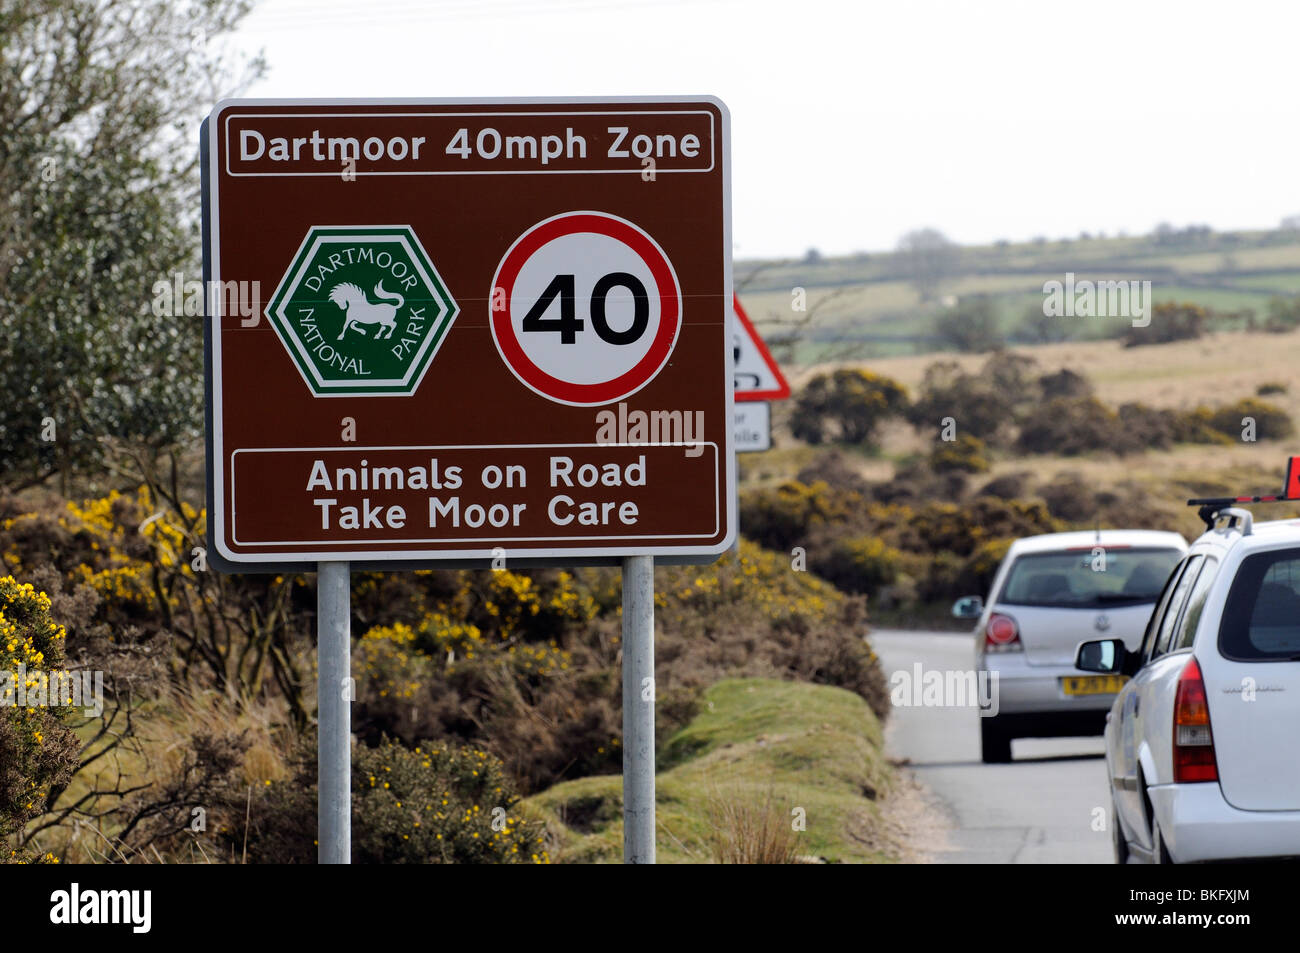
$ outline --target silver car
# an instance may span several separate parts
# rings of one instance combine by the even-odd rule
[[[975,629],[977,677],[995,686],[997,706],[988,706],[980,719],[983,762],[992,763],[1011,761],[1011,740],[1021,737],[1051,737],[1101,734],[1107,711],[1126,678],[1118,673],[1084,675],[1074,666],[1078,643],[1103,636],[1119,640],[1136,651],[1154,605],[1170,573],[1187,550],[1187,542],[1176,533],[1141,530],[1104,530],[1047,534],[1019,539],[1011,545],[994,578],[987,605],[975,595],[958,601],[952,611],[958,618],[979,618]]]

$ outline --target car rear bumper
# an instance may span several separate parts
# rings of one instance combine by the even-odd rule
[[[1015,714],[1087,712],[1097,713],[1099,725],[1104,723],[1104,713],[1109,710],[1115,698],[1113,693],[1089,695],[1066,695],[1062,687],[1062,678],[1087,675],[1071,665],[1051,666],[1030,666],[1023,652],[984,653],[977,663],[980,669],[997,674],[998,714]],[[990,692],[994,683],[990,676]]]
[[[1218,783],[1188,783],[1151,786],[1149,796],[1166,846],[1172,858],[1180,863],[1261,858],[1300,857],[1300,811],[1242,811],[1226,802]]]

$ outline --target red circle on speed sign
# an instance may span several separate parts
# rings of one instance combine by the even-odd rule
[[[661,247],[644,231],[627,220],[603,212],[577,211],[553,216],[529,228],[511,246],[496,269],[489,306],[493,338],[500,355],[513,374],[531,390],[551,400],[573,406],[611,403],[637,392],[656,376],[671,355],[681,326],[682,302],[675,271]]]

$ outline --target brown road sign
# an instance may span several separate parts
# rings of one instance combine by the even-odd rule
[[[401,567],[427,563],[596,564],[642,553],[679,561],[706,561],[728,549],[735,535],[728,113],[715,98],[614,100],[226,101],[215,108],[203,127],[207,329],[210,559],[226,571],[260,571],[335,559]],[[253,315],[225,303],[259,300]]]

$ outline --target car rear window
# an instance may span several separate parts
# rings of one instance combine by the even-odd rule
[[[1227,658],[1240,661],[1300,659],[1300,549],[1293,548],[1249,555],[1244,559],[1238,569],[1224,607],[1219,635],[1220,653]]]
[[[1021,555],[1012,565],[997,601],[1017,605],[1042,607],[1093,608],[1155,603],[1166,581],[1182,555],[1178,550],[1161,548],[1087,548]]]

